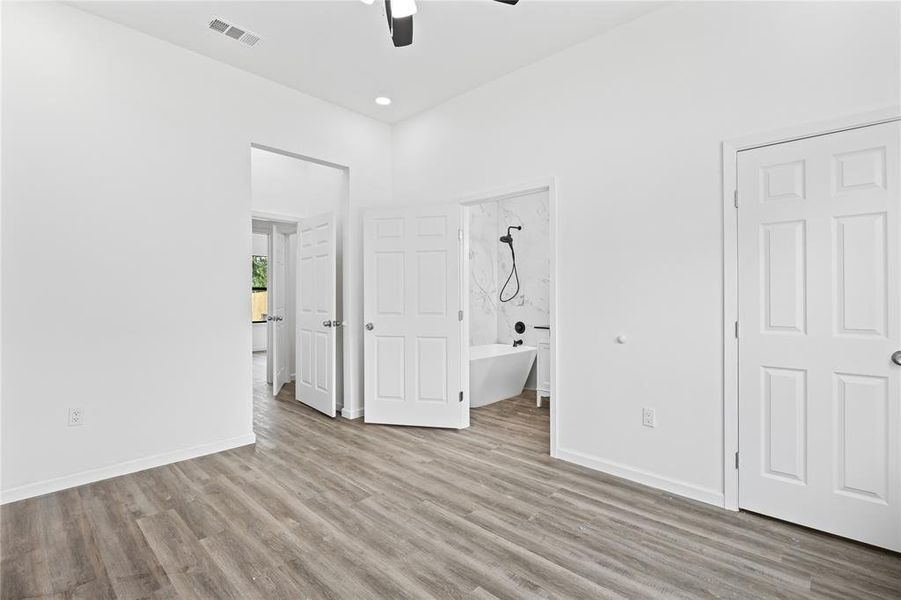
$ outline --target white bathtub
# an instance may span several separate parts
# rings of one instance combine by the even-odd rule
[[[521,394],[537,354],[536,348],[528,346],[513,347],[507,344],[489,344],[470,347],[470,406],[476,408]]]

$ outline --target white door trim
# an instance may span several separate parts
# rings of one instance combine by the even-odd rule
[[[354,291],[354,284],[359,268],[358,261],[361,257],[356,236],[350,235],[349,228],[358,226],[359,222],[353,218],[354,205],[351,198],[351,166],[300,153],[284,150],[264,144],[252,142],[249,147],[337,169],[344,173],[344,188],[341,202],[336,211],[339,245],[341,249],[341,262],[339,267],[341,284],[340,301],[342,326],[340,333],[343,347],[341,368],[342,378],[340,386],[342,397],[341,415],[345,418],[354,419],[362,417],[362,351],[363,343],[362,334],[354,324],[354,318],[362,315],[362,307],[358,311]],[[251,209],[251,217],[262,220],[277,221],[296,224],[302,217]],[[250,178],[250,160],[247,164],[247,177]]]
[[[739,449],[738,340],[735,334],[735,324],[738,320],[738,269],[737,212],[734,202],[737,185],[737,162],[738,152],[771,145],[894,121],[901,121],[901,106],[891,106],[886,108],[739,138],[725,141],[722,145],[723,219],[723,361],[724,408],[723,413],[724,437],[724,508],[735,511],[739,509],[739,483],[736,456]]]
[[[547,191],[549,200],[550,262],[550,341],[551,345],[550,362],[550,379],[553,396],[549,403],[550,417],[550,456],[557,458],[559,454],[557,427],[561,393],[560,380],[557,375],[557,350],[558,346],[557,313],[558,300],[557,277],[557,252],[556,248],[558,211],[557,180],[554,175],[536,180],[489,189],[459,197],[457,201],[466,208],[462,225],[464,232],[464,246],[461,290],[465,301],[462,305],[468,307],[469,290],[468,273],[469,266],[468,251],[468,206],[485,202],[520,196],[535,192]],[[464,394],[469,398],[469,310],[464,310],[463,329],[462,357]]]

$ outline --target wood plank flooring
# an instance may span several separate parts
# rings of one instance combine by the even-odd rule
[[[274,400],[261,380],[255,386],[257,444],[11,504],[0,508],[2,555],[0,598],[11,600],[25,598],[349,598],[464,598],[468,599],[589,598],[813,598],[856,599],[901,598],[901,556],[750,514],[727,512],[552,459],[548,455],[548,408],[535,409],[532,394],[474,410],[469,430],[451,431],[365,425],[361,421],[331,420],[293,401],[290,387]],[[262,378],[263,357],[255,356],[255,373]]]

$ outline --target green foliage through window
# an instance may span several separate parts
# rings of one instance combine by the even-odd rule
[[[252,321],[256,323],[265,322],[268,303],[267,278],[267,270],[268,256],[254,255],[252,257]]]
[[[267,289],[267,270],[268,256],[253,255],[252,258],[252,289]]]

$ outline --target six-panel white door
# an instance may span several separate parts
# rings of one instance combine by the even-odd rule
[[[469,401],[462,395],[461,354],[462,324],[457,316],[461,306],[460,284],[462,243],[460,239],[461,209],[460,205],[432,205],[368,211],[364,218],[364,318],[365,422],[372,423],[458,428],[469,425]]]
[[[273,395],[277,395],[289,379],[288,366],[288,333],[285,319],[287,304],[286,283],[287,277],[287,244],[286,235],[280,231],[278,225],[273,224],[270,232],[269,241],[268,282],[267,280],[269,312],[269,345],[270,351],[269,358],[272,368],[272,377]]]
[[[899,124],[894,122],[740,152],[738,157],[739,297],[740,507],[883,547],[901,550],[901,388],[901,368],[890,358],[901,346],[899,271]]]
[[[336,285],[336,225],[334,213],[327,213],[314,217],[301,220],[298,224],[297,257],[296,362],[296,399],[332,417],[337,414],[336,371],[337,292]]]

